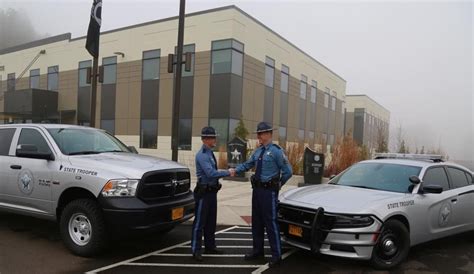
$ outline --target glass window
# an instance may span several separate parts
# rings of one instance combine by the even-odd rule
[[[233,73],[237,75],[242,76],[243,66],[243,44],[240,43],[234,40],[230,40],[212,41],[212,52],[211,57],[212,61],[211,68],[211,73],[214,74],[229,73]]]
[[[300,141],[304,141],[305,134],[305,130],[303,129],[299,129],[298,132],[298,138]]]
[[[280,119],[280,125],[283,126],[287,126],[288,116],[288,93],[282,92],[281,91],[280,102],[280,115],[279,113]]]
[[[322,143],[323,145],[327,145],[327,133],[323,133],[322,136]]]
[[[451,180],[453,188],[458,188],[463,187],[469,185],[469,183],[465,175],[465,172],[459,169],[455,168],[448,167],[448,172],[451,178]]]
[[[69,155],[90,154],[108,152],[130,152],[129,150],[121,141],[107,133],[99,130],[78,128],[56,128],[52,129],[47,129],[60,149],[64,154]]]
[[[116,83],[117,57],[115,56],[111,56],[113,57],[109,57],[103,58],[102,65],[103,63],[103,74],[104,72],[103,79],[103,83],[101,84],[112,84]]]
[[[329,137],[329,145],[332,145],[330,146],[334,145],[335,141],[335,137],[332,133]]]
[[[109,134],[114,135],[115,133],[115,120],[101,120],[101,129],[106,130]]]
[[[15,91],[16,82],[15,73],[11,73],[7,75],[7,91]]]
[[[158,123],[156,119],[142,119],[141,121],[140,136],[140,148],[145,148],[156,149],[157,147],[157,139]]]
[[[423,178],[423,184],[426,185],[438,185],[442,187],[444,191],[450,189],[447,176],[444,168],[442,167],[437,167],[435,168],[431,168],[427,170]]]
[[[30,70],[30,88],[33,88],[38,89],[40,85],[40,70],[38,69],[32,69],[34,70]]]
[[[87,83],[88,74],[87,76],[87,68],[91,68],[92,66],[92,61],[90,60],[85,61],[79,62],[79,87],[86,87],[91,85]]]
[[[150,50],[148,51],[144,51],[143,53],[142,68],[142,80],[150,80],[159,79],[160,71],[160,50]]]
[[[286,143],[287,137],[287,131],[286,127],[279,127],[278,131],[279,133],[279,143],[280,145],[284,145]]]
[[[304,75],[301,76],[300,87],[300,97],[301,99],[306,100],[307,86],[307,77]]]
[[[274,74],[275,70],[274,66],[275,62],[272,58],[266,57],[265,66],[265,85],[272,88],[274,87]]]
[[[336,97],[331,97],[331,108],[334,112],[336,109]]]
[[[470,183],[468,184],[473,184],[474,183],[473,180],[472,175],[467,173],[465,173],[468,181]]]
[[[51,153],[51,151],[46,141],[39,131],[35,129],[30,129],[26,128],[21,130],[20,137],[19,135],[18,145],[32,145],[36,146],[38,150],[37,151],[41,153]]]
[[[57,91],[58,89],[58,79],[59,67],[57,66],[50,66],[52,67],[48,67],[47,84],[47,89],[50,90]]]
[[[14,129],[0,129],[0,156],[6,156],[10,153],[9,152],[11,146],[11,142],[14,134],[16,130]]]
[[[217,138],[218,144],[217,142],[217,147],[223,146],[225,147],[229,139],[229,136],[232,136],[233,133],[238,121],[234,120],[236,122],[233,122],[231,127],[229,127],[229,119],[210,119],[210,123],[209,121],[210,126],[214,127],[216,131],[219,136]]]
[[[315,135],[314,131],[309,131],[308,136],[310,140],[310,141],[314,141]]]
[[[412,184],[409,180],[409,176],[418,176],[422,167],[395,164],[379,163],[361,163],[359,164],[355,164],[346,171],[334,179],[331,183],[350,187],[361,188],[367,188],[386,191],[404,193],[410,193],[412,189]]]
[[[316,99],[317,93],[316,88],[315,86],[311,86],[311,97],[310,99],[311,103],[315,104],[316,103]]]
[[[329,108],[329,95],[330,94],[326,93],[324,95],[324,107]]]
[[[281,77],[280,90],[283,92],[288,93],[289,83],[289,69],[287,66],[283,65],[282,64],[281,73]]]
[[[192,120],[190,119],[180,119],[179,126],[179,139],[178,148],[181,150],[191,150],[192,136]]]

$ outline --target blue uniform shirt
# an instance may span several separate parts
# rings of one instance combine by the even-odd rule
[[[218,183],[218,179],[222,177],[230,176],[229,171],[217,171],[217,163],[215,162],[215,158],[213,154],[212,150],[205,145],[203,145],[196,155],[196,174],[198,178],[198,183],[201,185],[215,185]]]
[[[286,157],[282,148],[275,144],[271,143],[267,145],[258,147],[248,161],[241,164],[236,167],[236,172],[239,173],[250,170],[252,168],[256,165],[259,157],[263,149],[265,149],[262,164],[262,169],[260,179],[263,182],[267,182],[276,176],[280,176],[281,171],[281,185],[285,184],[292,176],[292,169]]]

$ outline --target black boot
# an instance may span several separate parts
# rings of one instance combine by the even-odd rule
[[[273,259],[269,261],[269,267],[272,268],[277,267],[281,265],[282,259],[280,258],[276,259]]]
[[[264,258],[264,254],[262,252],[261,254],[257,253],[249,253],[244,256],[244,260],[248,261],[261,259]]]
[[[203,260],[203,256],[202,258],[201,252],[197,252],[193,254],[193,259],[199,262],[202,262]]]

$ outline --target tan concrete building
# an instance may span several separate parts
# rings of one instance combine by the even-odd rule
[[[390,112],[381,105],[366,95],[346,95],[346,111],[344,132],[353,134],[353,137],[359,145],[365,145],[371,152],[375,152],[383,140],[388,145],[390,117]]]
[[[303,141],[311,145],[324,142],[331,144],[344,133],[344,103],[346,84],[344,79],[254,18],[234,5],[188,14],[185,21],[185,52],[193,52],[193,71],[183,73],[179,144],[182,155],[190,155],[201,146],[199,134],[202,127],[209,124],[218,130],[221,144],[229,141],[241,116],[249,131],[253,131],[259,121],[264,120],[279,128],[275,136],[278,141]],[[178,19],[173,17],[103,32],[100,36],[100,63],[104,69],[104,82],[98,85],[96,125],[113,133],[127,144],[136,146],[140,152],[170,158],[173,90],[173,74],[167,73],[167,55],[175,51]],[[86,125],[90,123],[90,85],[86,83],[86,69],[92,66],[92,59],[85,48],[85,37],[71,38],[71,34],[63,34],[0,51],[0,112],[5,122],[39,122],[46,120],[54,122]]]

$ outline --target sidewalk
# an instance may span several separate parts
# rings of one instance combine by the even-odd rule
[[[222,188],[218,194],[218,208],[217,225],[235,225],[246,226],[250,224],[251,216],[251,202],[252,190],[250,182],[242,182],[225,180],[221,180]],[[298,187],[298,183],[303,181],[302,176],[293,176],[282,188],[280,192],[281,193]],[[188,223],[193,221],[192,218]],[[194,189],[194,184],[192,186]]]

